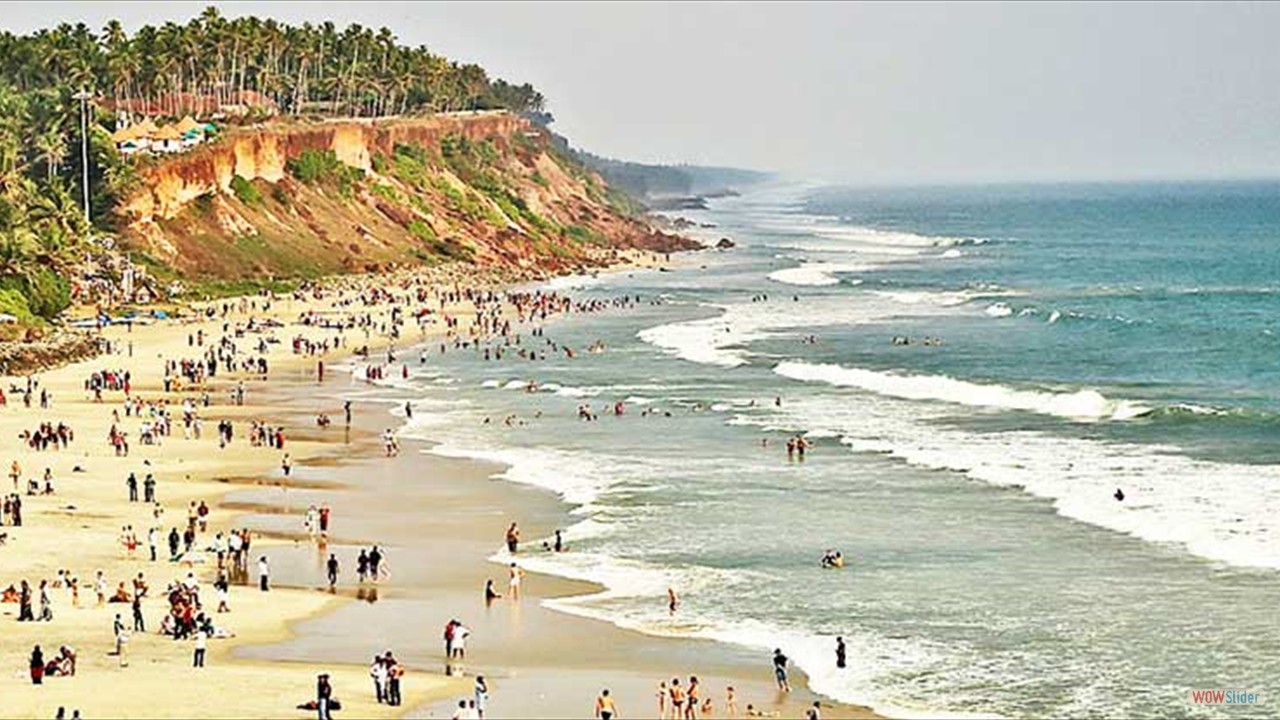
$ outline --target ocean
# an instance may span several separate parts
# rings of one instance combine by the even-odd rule
[[[1189,704],[1190,688],[1271,689],[1280,675],[1280,353],[1280,185],[1263,183],[1016,186],[911,189],[854,189],[777,182],[682,213],[708,242],[729,236],[737,247],[683,257],[670,270],[559,279],[551,285],[580,297],[638,296],[635,307],[557,320],[545,335],[578,351],[572,360],[547,348],[547,360],[482,360],[476,352],[425,350],[426,362],[405,382],[419,400],[403,433],[439,443],[431,452],[500,461],[507,480],[546,487],[574,506],[565,553],[521,554],[528,569],[601,582],[601,594],[548,601],[552,607],[648,633],[704,637],[759,649],[763,674],[773,647],[781,648],[808,674],[815,692],[896,715],[1223,717],[1229,710]],[[788,460],[784,443],[801,434],[812,444],[805,460]],[[824,571],[818,562],[827,548],[843,552],[846,568]],[[848,642],[849,668],[834,667],[834,637]],[[679,613],[666,611],[668,586],[682,596]],[[524,335],[521,346],[543,350],[545,339]],[[598,420],[579,420],[581,405],[590,405]],[[1278,704],[1249,709],[1280,717]]]

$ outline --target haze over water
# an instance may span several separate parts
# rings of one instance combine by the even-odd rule
[[[1275,599],[1280,593],[1280,485],[1277,300],[1280,296],[1280,184],[1051,186],[875,191],[778,184],[683,215],[715,226],[706,238],[733,237],[737,250],[694,256],[672,273],[646,272],[556,283],[585,296],[640,295],[640,308],[556,322],[546,335],[580,350],[575,359],[483,361],[466,352],[430,353],[429,371],[409,379],[423,399],[407,432],[443,442],[436,452],[491,458],[511,464],[507,479],[546,486],[577,506],[566,537],[572,552],[525,559],[531,569],[596,580],[609,588],[602,595],[555,602],[555,607],[653,633],[699,635],[759,648],[763,674],[771,648],[779,645],[805,669],[818,693],[897,714],[1223,716],[1224,711],[1188,705],[1187,690],[1206,687],[1269,688],[1280,675]],[[816,444],[804,462],[789,462],[782,445],[796,433]],[[844,571],[823,571],[817,562],[826,548],[839,548],[851,562]],[[834,670],[834,636],[849,641],[850,669]],[[679,589],[684,605],[673,619],[664,606],[667,586]],[[595,423],[576,419],[583,402],[601,412]],[[528,424],[507,429],[500,420],[511,413]],[[581,352],[600,339],[606,353]],[[623,417],[605,412],[624,401]]]

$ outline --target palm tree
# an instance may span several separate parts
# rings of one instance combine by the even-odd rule
[[[68,154],[68,145],[64,134],[58,127],[48,126],[36,137],[35,146],[39,152],[46,166],[46,183],[52,183],[58,170]]]

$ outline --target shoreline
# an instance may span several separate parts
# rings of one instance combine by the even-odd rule
[[[355,497],[361,491],[340,478],[348,466],[377,461],[376,431],[360,431],[358,460],[351,460],[351,439],[341,443],[305,427],[313,407],[295,413],[287,447],[299,472],[281,480],[277,452],[263,448],[228,453],[210,445],[214,422],[227,418],[241,425],[250,417],[275,426],[289,411],[278,395],[309,396],[305,388],[316,380],[309,366],[319,357],[340,361],[351,357],[350,347],[319,356],[293,355],[271,349],[272,377],[264,383],[248,382],[253,405],[210,405],[204,441],[167,439],[164,446],[136,446],[130,458],[115,458],[102,440],[110,423],[104,416],[124,395],[114,394],[104,403],[93,403],[80,386],[88,372],[110,368],[131,371],[135,395],[177,403],[183,392],[163,393],[158,378],[161,360],[189,355],[183,336],[203,330],[213,342],[220,320],[207,318],[130,329],[109,327],[102,334],[116,344],[113,353],[42,372],[41,387],[55,392],[51,409],[16,408],[16,395],[0,414],[0,432],[16,433],[39,420],[74,422],[76,446],[56,457],[22,450],[15,453],[25,471],[51,460],[58,487],[53,500],[93,508],[93,514],[71,510],[59,521],[44,498],[29,499],[24,528],[10,530],[10,546],[0,550],[14,558],[25,547],[61,548],[56,539],[70,532],[77,537],[72,561],[65,553],[26,555],[27,563],[11,563],[0,582],[29,577],[35,584],[64,567],[81,577],[83,606],[92,565],[106,570],[111,587],[142,569],[155,597],[174,565],[146,563],[145,535],[139,560],[127,558],[112,540],[113,529],[128,524],[145,527],[136,507],[124,500],[123,475],[142,464],[161,479],[157,490],[166,505],[165,524],[177,524],[182,506],[193,500],[213,501],[209,535],[224,528],[245,526],[264,509],[280,518],[292,518],[290,506],[272,501],[260,506],[241,504],[240,496],[277,488],[283,493],[323,492]],[[288,588],[287,570],[272,563],[274,589],[267,599],[243,585],[232,586],[229,624],[236,638],[211,641],[209,668],[187,670],[190,645],[151,634],[136,634],[130,646],[131,667],[118,669],[116,658],[106,655],[113,643],[109,620],[117,607],[128,622],[128,605],[72,610],[60,590],[54,592],[54,624],[20,625],[0,657],[9,668],[25,667],[25,648],[38,641],[50,659],[63,642],[77,649],[81,671],[73,678],[52,678],[35,687],[20,673],[4,684],[10,710],[25,716],[48,716],[59,706],[99,715],[298,717],[294,704],[268,704],[284,692],[302,702],[312,697],[316,664],[251,658],[255,648],[301,642],[313,625],[331,621],[363,603],[348,590],[334,595],[314,591],[306,582]],[[435,714],[459,691],[458,683],[410,658],[405,704],[399,708],[373,704],[366,667],[354,655],[324,659],[323,668],[334,675],[336,694],[359,717]],[[539,607],[540,612],[560,618],[564,633],[590,638],[597,632],[592,622],[651,643],[720,644],[653,637]],[[286,324],[278,330],[317,340],[326,333],[290,320],[322,303],[278,299],[270,314]],[[567,664],[544,659],[522,669],[514,687],[553,683]],[[288,532],[258,534],[254,547],[274,556],[300,544]],[[550,587],[555,596],[591,592],[592,586],[547,576],[533,576],[530,584]],[[217,708],[209,706],[174,679],[189,680],[202,689],[224,689]],[[617,685],[647,685],[636,670],[612,670]],[[88,490],[69,471],[74,455],[96,481]],[[240,374],[208,382],[210,395],[221,396]],[[148,630],[159,624],[160,604],[145,602]],[[388,337],[365,335],[371,354],[393,343]],[[562,515],[568,507],[540,489],[541,502]],[[367,535],[334,530],[335,546]],[[471,473],[482,467],[487,480],[502,470],[466,460]],[[438,632],[410,640],[412,646],[427,645]],[[382,591],[389,600],[400,594],[394,581]],[[340,479],[306,477],[312,468]],[[518,495],[513,483],[487,483]],[[54,531],[32,542],[35,527]],[[401,354],[434,334],[404,344]],[[414,651],[401,645],[394,650],[403,658]],[[231,315],[240,323],[254,312]],[[85,526],[72,532],[77,516]],[[247,299],[219,301],[233,306]],[[482,557],[482,570],[493,569]],[[753,681],[743,673],[743,687]],[[385,316],[386,306],[372,311]],[[257,687],[262,692],[236,692]]]
[[[677,666],[712,669],[703,682],[715,681],[717,705],[723,684],[733,684],[738,690],[740,714],[753,700],[759,708],[788,717],[800,717],[811,702],[820,698],[807,689],[807,679],[797,667],[792,673],[794,691],[788,698],[775,693],[768,658],[737,646],[701,638],[651,634],[618,626],[608,621],[546,607],[547,600],[595,594],[607,589],[596,583],[528,571],[528,585],[536,591],[523,603],[538,602],[538,613],[548,613],[569,635],[592,636],[608,635],[611,642],[643,656],[669,655]],[[472,493],[462,507],[450,506],[447,511],[468,511],[467,502],[478,504],[519,522],[529,538],[549,536],[554,528],[566,526],[572,505],[548,489],[509,482],[500,477],[508,466],[487,461],[433,454],[431,440],[403,439],[403,456],[420,456],[416,462],[402,456],[396,464],[408,464],[415,469],[394,471],[391,478],[401,483],[413,482],[417,475],[438,478],[450,486],[447,492]],[[654,661],[628,667],[602,665],[604,658],[595,658],[586,666],[572,657],[553,654],[534,662],[496,660],[484,663],[491,690],[493,707],[504,717],[566,716],[590,707],[594,694],[584,694],[576,704],[561,702],[540,705],[530,715],[528,706],[510,706],[497,698],[505,684],[514,692],[540,691],[543,684],[558,685],[557,675],[567,672],[598,679],[613,688],[615,698],[633,708],[652,697],[658,683],[670,669]],[[488,574],[499,583],[504,570],[490,558],[500,544],[502,528],[493,523],[489,534],[467,546],[466,567],[451,569],[452,574],[474,578],[469,585],[451,577],[423,580],[409,591],[390,585],[390,597],[434,596],[443,591],[460,603],[470,603],[480,596],[481,576]],[[414,395],[391,385],[353,381],[337,394],[378,395],[377,402],[370,403],[381,422],[360,413],[367,434],[387,425],[403,425],[407,420],[389,411]],[[305,627],[294,641],[269,648],[248,648],[244,656],[286,659],[323,651],[317,644],[308,641]],[[319,618],[308,624],[316,634],[331,638],[341,632],[337,624],[374,626],[374,622],[353,610],[339,618]],[[879,718],[869,709],[823,699],[823,716],[839,718]],[[413,550],[447,538],[429,522],[411,538],[395,538],[409,544]],[[448,716],[450,702],[428,703],[410,713],[411,717]],[[364,463],[356,459],[337,469],[337,480],[359,474]],[[487,647],[473,636],[475,652],[510,653],[508,645]],[[251,489],[234,499],[241,505],[265,504]],[[492,488],[480,493],[465,489],[479,478]],[[421,629],[429,647],[440,631],[429,626]],[[354,487],[343,485],[357,494],[386,491],[387,485],[378,489]],[[560,645],[581,656],[586,650],[569,641]],[[528,639],[509,635],[503,642],[522,642]],[[481,626],[476,635],[494,630]],[[451,564],[463,563],[454,556]]]

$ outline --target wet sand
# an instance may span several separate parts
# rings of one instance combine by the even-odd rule
[[[233,507],[291,507],[290,514],[254,512],[243,519],[252,530],[297,539],[268,551],[278,583],[327,591],[323,562],[333,551],[343,568],[337,594],[362,599],[298,624],[296,637],[282,643],[238,649],[237,657],[277,661],[367,657],[391,649],[412,667],[429,668],[465,677],[464,698],[475,675],[483,675],[489,684],[491,718],[588,717],[599,689],[609,687],[624,717],[657,717],[656,691],[659,681],[696,675],[722,718],[726,684],[736,687],[740,717],[749,705],[785,717],[801,717],[816,697],[805,688],[801,673],[792,672],[793,693],[777,693],[768,653],[697,639],[650,636],[542,607],[541,600],[599,591],[593,584],[529,573],[524,582],[525,597],[518,602],[504,596],[486,608],[482,591],[486,579],[493,579],[499,593],[507,594],[506,568],[487,559],[500,549],[507,525],[518,522],[524,539],[521,553],[542,552],[541,541],[569,523],[568,506],[545,490],[494,479],[500,465],[431,455],[425,443],[404,440],[399,457],[384,458],[377,435],[400,421],[387,412],[394,403],[369,401],[368,396],[409,398],[389,389],[353,385],[347,376],[336,375],[319,388],[312,385],[286,389],[271,402],[280,412],[293,413],[297,421],[314,414],[316,403],[340,405],[343,394],[358,397],[348,460],[336,467],[300,467],[295,479],[312,487],[242,489],[227,497]],[[359,549],[376,543],[385,550],[392,574],[384,583],[357,585],[354,570]],[[302,536],[302,515],[310,503],[333,507],[332,542],[320,549]],[[442,635],[445,624],[455,617],[471,628],[466,661],[446,669]],[[450,717],[457,700],[427,702],[411,709],[408,717]],[[822,717],[875,717],[866,709],[822,702]]]

